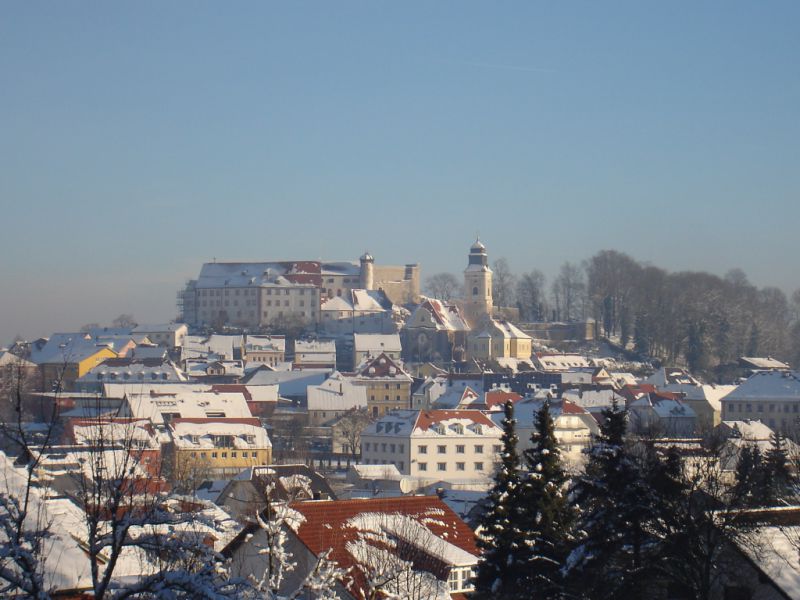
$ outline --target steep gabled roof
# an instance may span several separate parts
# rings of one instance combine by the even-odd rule
[[[302,516],[303,521],[295,530],[297,537],[316,557],[330,549],[330,556],[340,567],[350,569],[348,590],[357,597],[366,586],[365,576],[359,568],[359,550],[372,548],[378,553],[394,541],[394,550],[402,559],[412,561],[417,570],[430,572],[439,580],[445,580],[450,566],[476,564],[479,555],[474,532],[437,496],[407,496],[407,497],[330,501],[295,502],[289,505]]]

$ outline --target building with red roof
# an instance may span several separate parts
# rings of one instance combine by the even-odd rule
[[[329,501],[305,501],[291,503],[287,547],[298,566],[286,577],[286,588],[291,589],[316,566],[319,557],[326,555],[347,572],[336,591],[340,598],[425,597],[442,597],[463,598],[462,594],[473,590],[471,580],[479,555],[474,532],[437,496],[404,496],[406,497]],[[243,573],[259,574],[264,571],[266,557],[258,551],[263,544],[264,532],[254,525],[229,546],[226,552],[232,559],[232,564]]]

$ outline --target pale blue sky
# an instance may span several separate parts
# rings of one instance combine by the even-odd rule
[[[8,2],[0,4],[0,190],[4,250],[0,256],[0,344],[19,332],[28,338],[131,312],[143,322],[173,318],[175,290],[207,260],[290,258],[354,259],[367,248],[379,263],[421,262],[424,273],[463,270],[467,249],[479,229],[492,258],[507,256],[515,272],[538,268],[551,275],[564,260],[580,260],[603,248],[616,248],[669,269],[701,269],[719,273],[741,266],[756,284],[800,288],[797,224],[800,219],[800,3],[794,2],[288,2],[284,3]]]

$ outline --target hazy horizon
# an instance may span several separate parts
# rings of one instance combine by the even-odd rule
[[[441,2],[394,5],[359,3],[219,4],[178,2],[169,4],[25,3],[0,5],[0,73],[5,85],[0,100],[0,195],[3,211],[1,347],[18,334],[30,339],[131,313],[142,323],[175,318],[175,292],[208,261],[291,259],[355,260],[368,249],[380,264],[421,263],[423,277],[443,271],[461,274],[470,245],[479,231],[492,261],[505,256],[516,274],[539,268],[551,279],[564,261],[578,262],[603,249],[615,249],[670,271],[701,270],[719,274],[740,267],[758,287],[800,288],[796,224],[800,219],[800,40],[796,34],[800,3],[770,3],[570,4]]]

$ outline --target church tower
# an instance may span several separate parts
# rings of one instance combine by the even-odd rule
[[[492,272],[488,265],[486,247],[477,239],[470,249],[467,267],[464,272],[464,289],[465,295],[464,310],[465,316],[472,327],[477,326],[480,321],[487,317],[491,317],[493,312],[492,285]]]

